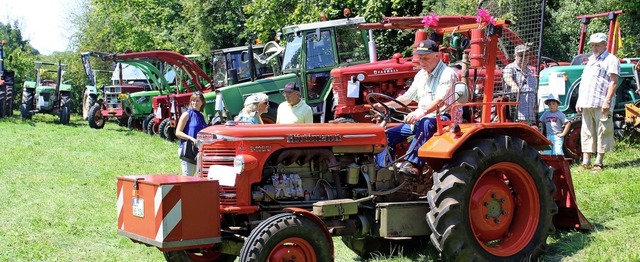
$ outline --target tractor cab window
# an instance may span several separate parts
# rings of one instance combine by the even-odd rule
[[[306,69],[310,70],[318,68],[329,67],[333,67],[335,63],[334,56],[334,51],[331,34],[330,30],[323,30],[318,34],[317,32],[313,32],[307,33],[306,37],[307,45],[307,50]]]
[[[294,34],[290,34],[286,39],[287,41],[283,61],[283,68],[282,66],[283,71],[288,71],[293,70],[300,69],[300,58],[302,50],[302,36],[295,36]]]
[[[217,85],[226,86],[227,82],[227,70],[226,59],[224,54],[220,53],[221,54],[215,54],[212,61],[213,61],[213,80],[215,85]]]
[[[360,31],[356,31],[353,27],[340,27],[336,29],[336,39],[339,61],[339,63],[350,63],[358,61],[363,61],[368,59],[368,56],[365,39]]]
[[[247,59],[247,55],[246,51],[242,52],[230,53],[232,68],[236,68],[238,75],[238,82],[242,82],[251,77],[249,64]]]

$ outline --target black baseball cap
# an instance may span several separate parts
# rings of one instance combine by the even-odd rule
[[[296,82],[290,82],[286,84],[283,90],[285,92],[293,92],[295,91],[300,92],[300,88],[299,85],[296,84]]]
[[[436,52],[438,52],[438,47],[437,43],[432,40],[423,40],[423,41],[419,43],[414,53],[416,55],[425,55],[430,54]]]

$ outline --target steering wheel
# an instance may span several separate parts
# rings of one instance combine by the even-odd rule
[[[396,122],[403,122],[405,116],[412,112],[412,111],[408,106],[401,102],[389,96],[379,93],[370,93],[365,97],[365,101],[371,106],[373,112],[384,121],[388,123],[391,119]],[[400,106],[400,108],[394,108],[384,104],[384,103],[390,101],[394,102]],[[385,110],[383,111],[373,106],[377,103],[383,106]],[[398,118],[401,116],[403,118]]]
[[[546,68],[550,67],[550,63],[554,63],[556,67],[557,66],[560,66],[559,62],[551,58],[543,56],[541,56],[541,60],[542,60]]]

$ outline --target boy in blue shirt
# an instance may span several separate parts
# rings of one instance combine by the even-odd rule
[[[564,138],[568,133],[570,129],[570,122],[566,118],[565,114],[557,109],[559,108],[560,102],[555,94],[549,94],[548,98],[543,102],[548,106],[548,110],[543,113],[539,120],[544,124],[545,135],[552,143],[552,150],[545,150],[543,154],[560,155],[564,155],[563,150]]]

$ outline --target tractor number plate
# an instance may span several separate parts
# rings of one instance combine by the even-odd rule
[[[132,206],[133,216],[144,218],[144,199],[137,198],[133,198],[132,201]]]

